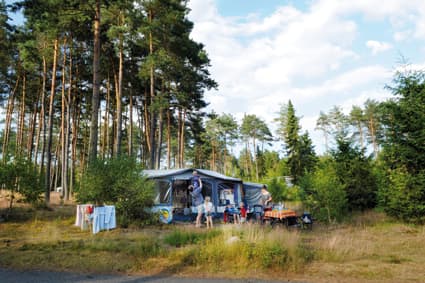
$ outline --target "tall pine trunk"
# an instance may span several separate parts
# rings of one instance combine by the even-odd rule
[[[108,78],[106,84],[106,101],[104,118],[103,127],[103,132],[102,136],[103,136],[101,145],[102,153],[102,157],[104,158],[108,156],[109,148],[109,115],[110,95],[111,89],[110,91],[111,86],[110,81],[110,76],[108,73]]]
[[[160,167],[161,152],[162,148],[163,130],[163,112],[162,107],[159,112],[158,123],[158,133],[156,151],[156,156],[155,169],[159,169]]]
[[[138,131],[140,134],[140,139],[139,143],[140,147],[139,146],[140,156],[140,160],[144,165],[145,159],[146,137],[146,136],[143,134],[147,132],[143,130],[145,127],[144,108],[143,97],[141,102],[140,107],[136,107],[137,116],[138,122]],[[137,101],[136,99],[136,103],[137,105]]]
[[[149,108],[148,98],[149,94],[148,95],[148,91],[146,88],[143,102],[143,112],[145,131],[144,130],[145,136],[145,143],[147,148],[146,155],[151,151],[150,136],[150,131],[151,131],[150,127]],[[147,156],[146,159],[147,161]]]
[[[133,154],[133,97],[132,92],[130,92],[129,101],[129,119],[128,138],[128,154],[131,158]]]
[[[374,156],[376,158],[378,154],[378,146],[377,142],[376,135],[375,121],[373,117],[371,117],[369,121],[369,129],[372,141]]]
[[[119,59],[118,76],[116,96],[116,127],[115,150],[115,156],[119,156],[121,152],[122,136],[122,92],[123,70],[123,40],[121,35],[119,41]]]
[[[100,4],[100,0],[96,0],[95,8],[94,29],[94,39],[93,62],[93,90],[92,101],[91,122],[90,127],[89,150],[89,161],[94,161],[97,157],[98,131],[99,102],[100,104],[100,39],[100,19],[101,15]]]
[[[150,72],[150,98],[151,102],[150,117],[150,130],[149,137],[150,153],[149,168],[154,170],[155,160],[155,155],[156,151],[155,146],[156,121],[156,110],[154,106],[155,100],[155,87],[154,66],[151,61]],[[149,33],[149,54],[152,58],[154,52],[153,47],[153,36],[151,30]],[[153,18],[152,11],[149,11],[149,23],[152,24]]]
[[[71,170],[70,174],[71,178],[70,179],[70,187],[72,190],[74,180],[76,164],[77,162],[77,142],[79,126],[81,110],[81,104],[79,103],[75,103],[76,99],[75,98],[73,102],[72,123],[72,129],[71,150]],[[79,166],[84,166],[84,163]]]
[[[177,116],[177,154],[176,152],[177,158],[176,167],[179,168],[181,168],[181,159],[180,161],[181,156],[180,152],[181,150],[181,146],[182,134],[181,130],[182,126],[181,127],[182,119],[182,111],[179,107],[178,109]]]
[[[40,167],[39,171],[41,175],[42,174],[44,166],[45,153],[46,149],[46,131],[47,133],[46,124],[46,117],[45,113],[46,93],[47,71],[47,64],[45,56],[43,56],[43,68],[42,89],[41,105],[40,116],[40,130],[38,134],[37,135],[38,140],[40,135],[42,132],[42,147],[40,157],[41,157],[40,162]],[[38,148],[34,151],[38,154],[38,149],[39,141],[36,142],[36,148]]]
[[[48,206],[50,202],[50,192],[51,188],[50,185],[51,173],[51,169],[52,151],[51,153],[53,139],[52,135],[53,129],[54,100],[56,84],[57,56],[58,58],[58,39],[55,39],[54,42],[53,65],[52,70],[52,76],[49,106],[48,122],[47,145],[47,150],[46,148],[47,156],[46,166],[45,187],[45,202]]]
[[[256,170],[255,174],[256,172],[256,179],[257,183],[259,179],[259,174],[258,170],[259,172],[258,165],[258,155],[256,145],[256,140],[254,136],[253,140],[254,154],[255,170]]]
[[[65,151],[66,168],[67,172],[70,168],[69,163],[69,156],[71,132],[71,119],[72,103],[73,79],[73,47],[72,43],[73,41],[71,38],[71,44],[69,50],[69,79],[68,83],[69,87],[67,93],[66,119],[66,127],[65,144],[66,152]],[[71,181],[73,178],[73,172],[71,169],[70,173],[66,172],[69,177],[68,181],[69,183],[67,192],[65,196],[65,200],[69,200],[69,199],[73,192],[73,182]]]
[[[26,91],[26,75],[24,72],[23,76],[22,91],[22,97],[20,102],[19,113],[19,118],[18,129],[16,139],[16,156],[22,156],[23,147],[23,143],[25,123],[25,111]]]
[[[170,169],[171,167],[171,111],[168,107],[167,112],[167,168]]]
[[[72,84],[72,78],[71,53],[70,58],[68,70],[68,75],[69,79],[68,84],[69,85],[68,90],[65,89],[66,81],[67,68],[66,67],[67,52],[65,51],[67,47],[66,44],[66,38],[64,41],[63,65],[62,68],[62,92],[61,107],[62,111],[61,116],[61,172],[61,178],[62,196],[65,200],[69,199],[68,174],[68,164],[69,128],[69,121],[70,99],[70,95]]]
[[[16,82],[14,88],[9,96],[7,107],[6,119],[5,123],[4,136],[2,148],[2,154],[3,162],[6,162],[8,154],[8,148],[10,132],[11,124],[15,101],[15,94],[18,88],[19,84],[19,75]]]
[[[178,124],[179,128],[178,141],[178,164],[179,168],[183,168],[185,166],[184,163],[184,153],[185,135],[184,137],[185,129],[185,128],[186,109],[180,109],[179,111]]]
[[[29,160],[32,161],[34,149],[34,140],[36,133],[37,118],[39,101],[40,101],[41,91],[39,91],[37,97],[35,102],[34,100],[32,117],[30,123],[28,138],[27,143],[27,155]]]

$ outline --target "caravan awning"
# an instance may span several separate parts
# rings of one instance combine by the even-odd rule
[[[192,177],[192,173],[195,169],[201,177],[208,177],[225,181],[242,182],[242,180],[238,178],[231,177],[221,174],[217,172],[203,169],[185,168],[187,169],[178,169],[156,170],[143,170],[143,173],[149,178],[154,179],[172,177],[176,178],[189,179]]]

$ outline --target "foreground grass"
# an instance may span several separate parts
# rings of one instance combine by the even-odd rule
[[[317,226],[311,232],[289,231],[282,229],[272,229],[268,227],[223,225],[208,231],[204,229],[196,229],[191,226],[162,226],[139,229],[117,229],[93,235],[74,226],[72,206],[61,211],[39,212],[33,211],[26,217],[22,217],[7,223],[0,223],[0,266],[25,269],[41,269],[66,271],[160,275],[258,278],[299,280],[306,282],[423,282],[425,255],[424,241],[425,237],[424,227],[391,222],[380,214],[374,213],[360,215],[347,224],[329,227]]]

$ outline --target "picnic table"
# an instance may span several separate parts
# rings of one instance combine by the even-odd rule
[[[294,210],[288,209],[283,209],[281,210],[269,210],[264,212],[264,221],[269,221],[272,226],[274,226],[277,224],[283,224],[288,227],[294,225],[298,225],[298,218]]]
[[[284,218],[296,216],[296,215],[295,211],[289,209],[285,209],[283,210],[272,210],[266,211],[264,212],[264,216],[265,218],[280,219],[284,219]]]

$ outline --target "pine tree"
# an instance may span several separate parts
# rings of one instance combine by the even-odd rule
[[[385,139],[382,143],[383,149],[383,159],[386,165],[388,178],[388,186],[382,189],[380,193],[382,204],[386,212],[395,217],[418,222],[425,222],[425,141],[425,73],[418,71],[407,71],[402,73],[397,73],[394,79],[394,85],[387,87],[396,95],[394,99],[382,103],[381,107],[383,115],[381,120],[385,130]]]
[[[296,116],[294,107],[290,99],[287,104],[282,106],[277,120],[279,123],[279,129],[280,137],[284,142],[288,168],[294,184],[297,184],[299,180],[305,173],[313,170],[316,158],[312,142],[307,132],[300,136],[301,127],[299,123],[300,118]]]

